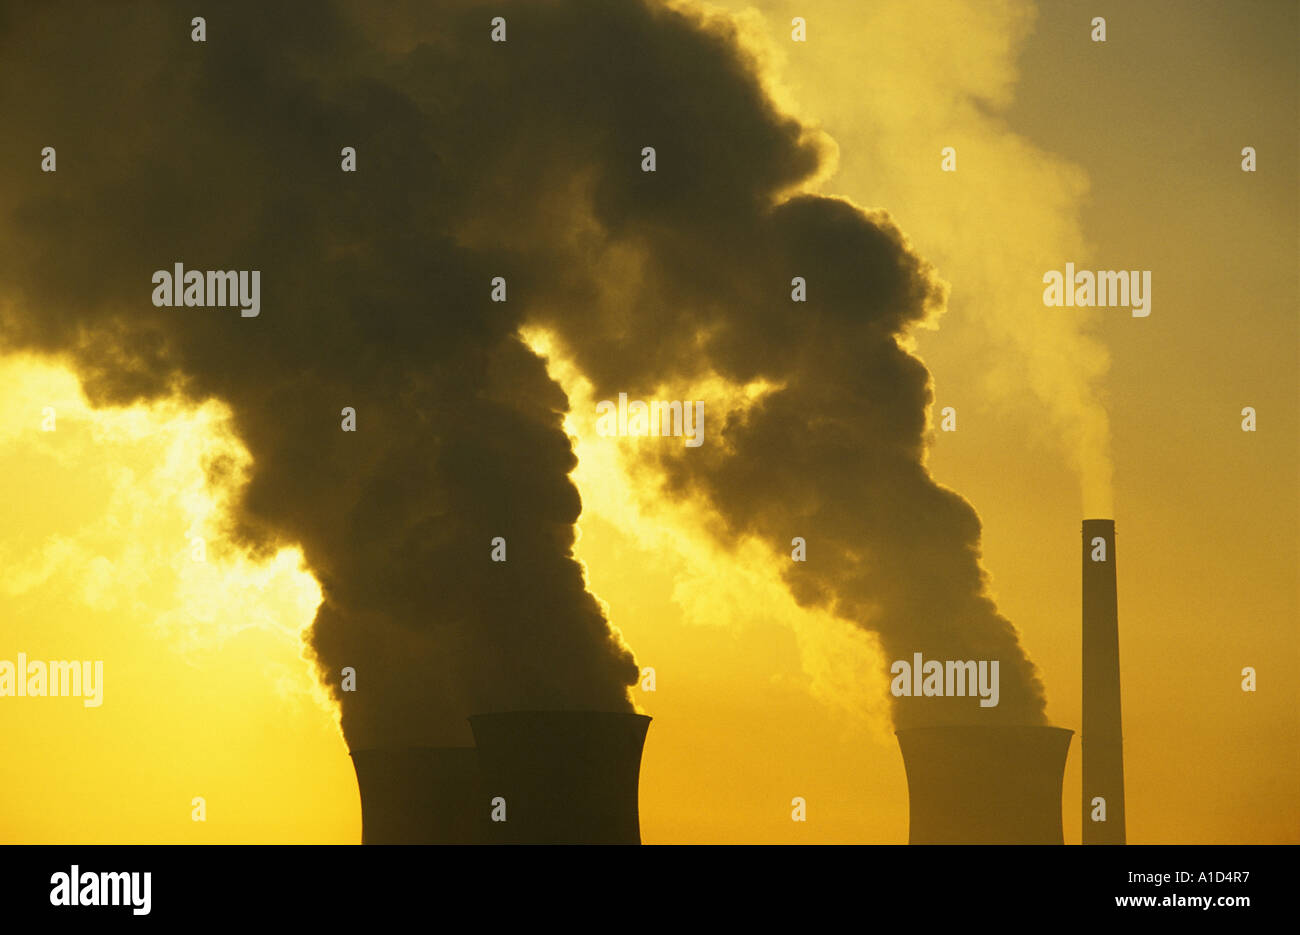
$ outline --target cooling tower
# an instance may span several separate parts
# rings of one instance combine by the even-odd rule
[[[498,713],[473,716],[469,718],[480,759],[485,802],[491,802],[495,819],[488,822],[487,835],[491,843],[639,844],[638,782],[642,750],[650,720],[647,716],[624,713],[563,711]]]
[[[902,729],[896,732],[905,764],[909,794],[909,844],[1063,844],[1061,809],[1063,773],[1072,731],[1053,727],[1029,726],[939,726]]]
[[[1082,529],[1082,790],[1082,844],[1122,844],[1126,843],[1116,579],[1115,530],[1113,519],[1084,519]],[[1104,799],[1105,821],[1092,820],[1100,811],[1096,799]]]
[[[473,747],[377,749],[351,752],[361,797],[364,844],[482,844],[486,802],[479,788],[477,753]]]

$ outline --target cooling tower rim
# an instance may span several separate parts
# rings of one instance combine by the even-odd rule
[[[936,725],[899,728],[894,731],[895,735],[931,733],[970,733],[974,732],[1019,733],[1031,732],[1040,734],[1047,733],[1054,733],[1072,736],[1075,730],[1049,725],[1012,724],[998,725],[969,725],[953,724],[951,725]]]

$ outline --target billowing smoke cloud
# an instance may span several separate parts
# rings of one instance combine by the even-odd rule
[[[1110,424],[1104,396],[1110,356],[1098,333],[1108,312],[1078,308],[1063,316],[1042,305],[1042,274],[1073,260],[1077,268],[1107,264],[1085,237],[1080,217],[1090,184],[1084,169],[1021,132],[1027,121],[1015,105],[1019,97],[1039,98],[1043,90],[1019,81],[1021,58],[1040,18],[1036,0],[871,0],[827,0],[816,8],[816,55],[790,54],[782,73],[793,108],[831,133],[840,147],[833,191],[868,203],[889,205],[924,257],[935,263],[954,286],[940,335],[918,335],[924,358],[939,378],[945,400],[964,407],[989,404],[1032,445],[1059,447],[1079,474],[1083,516],[1113,516]],[[785,0],[721,0],[726,6],[765,8],[777,51],[799,49],[789,41]],[[960,169],[935,177],[942,151],[954,146]],[[997,236],[973,238],[968,232],[989,230]],[[1058,4],[1042,4],[1055,10],[1048,21],[1063,15]],[[960,363],[979,360],[978,370]],[[1016,418],[1020,406],[1033,412]]]
[[[566,399],[515,333],[525,301],[490,302],[490,280],[523,268],[508,248],[459,243],[457,229],[473,219],[472,193],[456,176],[458,135],[418,109],[400,90],[368,76],[373,60],[351,25],[327,5],[250,3],[209,13],[206,44],[191,42],[190,10],[152,5],[117,8],[111,18],[95,5],[5,8],[0,56],[0,112],[5,113],[0,274],[5,299],[4,344],[71,355],[93,401],[120,402],[176,391],[228,401],[254,466],[233,534],[255,549],[299,542],[326,595],[310,636],[326,679],[337,689],[342,666],[357,669],[357,691],[341,694],[344,731],[352,745],[468,742],[468,713],[515,708],[627,710],[637,665],[611,629],[571,553],[580,500],[568,476],[575,459],[561,425]],[[176,262],[197,270],[260,270],[261,314],[244,319],[235,308],[153,307],[151,274]],[[342,173],[340,149],[357,147],[359,172]],[[505,538],[507,562],[489,562],[490,539]],[[38,171],[44,146],[56,149],[57,172]],[[357,432],[342,432],[342,408],[356,410]],[[495,93],[466,81],[456,95]]]
[[[475,99],[475,163],[510,181],[519,204],[532,189],[560,189],[567,198],[563,225],[521,214],[522,231],[553,229],[550,248],[560,251],[543,281],[527,284],[539,303],[531,316],[558,332],[601,398],[652,398],[716,374],[737,385],[760,381],[780,387],[721,427],[715,415],[701,448],[659,445],[670,494],[703,496],[722,518],[727,539],[754,533],[786,551],[795,535],[808,541],[809,562],[791,565],[786,579],[801,602],[826,606],[877,631],[888,659],[1000,660],[1001,696],[997,708],[981,708],[968,698],[900,703],[895,710],[899,725],[972,720],[1043,722],[1044,692],[1012,626],[988,598],[979,561],[979,520],[967,502],[934,483],[923,466],[929,375],[898,343],[899,334],[938,311],[946,291],[885,215],[867,213],[841,200],[809,196],[782,198],[818,171],[822,156],[815,136],[771,107],[723,18],[703,24],[689,16],[628,5],[615,14],[594,3],[530,10],[517,22],[508,61],[511,76],[541,76],[558,61],[581,60],[581,75],[549,81],[506,78],[510,92]],[[475,68],[481,52],[459,43],[449,49],[436,88]],[[808,283],[807,303],[791,302],[791,281],[798,275]],[[520,137],[518,128],[544,119],[555,131]],[[656,148],[656,172],[641,172],[643,146]]]
[[[190,42],[188,10],[137,6],[111,22],[85,8],[5,10],[0,38],[0,101],[11,125],[2,142],[0,264],[6,344],[72,355],[93,399],[117,402],[173,391],[228,400],[255,465],[233,532],[252,548],[299,541],[326,594],[310,638],[328,679],[355,665],[360,691],[338,695],[350,744],[463,741],[462,717],[480,709],[578,707],[625,711],[637,668],[587,589],[572,550],[580,499],[568,476],[574,456],[560,424],[567,402],[517,328],[536,322],[556,330],[601,393],[641,393],[708,375],[777,387],[744,413],[708,425],[701,449],[660,448],[669,494],[704,498],[729,536],[757,534],[779,547],[804,536],[810,556],[786,575],[795,595],[876,630],[889,658],[1000,659],[1000,706],[926,700],[897,709],[900,724],[974,718],[1041,722],[1043,693],[1011,627],[985,594],[976,513],[957,495],[934,484],[923,465],[929,375],[897,338],[942,305],[944,289],[887,218],[822,196],[786,197],[822,165],[816,138],[772,107],[726,24],[651,4],[574,1],[402,8],[382,17],[354,9],[250,5],[209,17],[207,43]],[[179,260],[192,269],[261,269],[261,316],[244,320],[235,309],[152,307],[150,274]],[[58,173],[38,173],[38,152],[57,146]],[[488,562],[488,540],[506,538],[508,562]],[[340,173],[339,150],[357,147],[358,172]],[[341,407],[356,407],[358,432],[340,432]],[[491,43],[489,21],[505,16],[509,41]],[[492,277],[508,280],[508,302],[489,301]],[[790,302],[792,277],[808,280],[808,302]],[[656,147],[657,172],[641,171],[642,147]]]

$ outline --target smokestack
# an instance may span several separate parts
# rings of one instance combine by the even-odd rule
[[[1063,844],[1061,801],[1064,768],[1072,731],[1053,726],[943,726],[900,729],[896,732],[904,760],[909,792],[909,844]]]
[[[360,791],[363,823],[362,844],[483,844],[483,828],[487,799],[480,793],[477,753],[473,747],[420,747],[403,749],[376,749],[351,752]]]
[[[505,820],[490,820],[486,828],[489,843],[639,844],[638,782],[642,750],[651,717],[636,714],[578,711],[494,713],[469,717],[480,757],[484,800],[491,803],[494,819],[503,806]]]
[[[1084,519],[1082,529],[1082,756],[1082,844],[1126,844],[1124,793],[1121,703],[1115,560],[1115,525],[1113,519]],[[1097,799],[1104,799],[1104,821],[1092,820],[1103,808]]]

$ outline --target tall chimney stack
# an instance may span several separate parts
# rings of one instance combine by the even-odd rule
[[[351,752],[361,797],[364,844],[482,844],[486,802],[480,790],[477,751],[471,747],[419,747],[402,749],[374,749]]]
[[[1109,519],[1085,519],[1082,528],[1082,680],[1082,844],[1126,844],[1121,707],[1114,521]],[[1105,821],[1092,820],[1101,807],[1095,800],[1103,798]]]
[[[1061,809],[1063,776],[1072,730],[1041,726],[998,725],[994,726],[946,726],[907,728],[896,731],[905,764],[909,794],[909,844],[1063,844]]]
[[[505,820],[489,820],[486,833],[489,843],[640,844],[638,788],[642,749],[651,717],[627,713],[573,711],[495,713],[469,717],[480,758],[485,811],[503,809]]]

